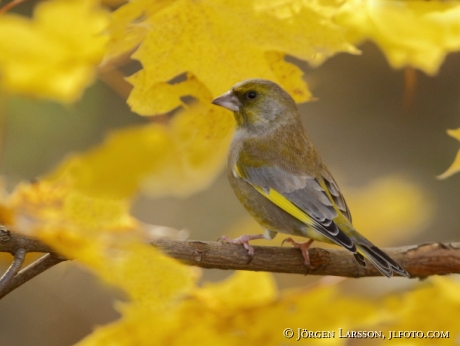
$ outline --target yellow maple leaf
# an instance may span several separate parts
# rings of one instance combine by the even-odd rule
[[[311,96],[302,80],[300,69],[284,60],[285,53],[314,64],[318,64],[337,52],[357,52],[354,48],[343,39],[342,30],[328,19],[329,14],[318,4],[311,2],[294,2],[262,1],[241,1],[214,0],[195,2],[187,0],[153,2],[145,0],[138,0],[129,3],[115,12],[113,20],[109,28],[111,35],[108,58],[131,51],[137,44],[141,44],[132,57],[142,62],[143,69],[128,79],[134,86],[133,94],[130,98],[130,104],[137,113],[153,115],[158,109],[145,105],[154,94],[148,91],[162,89],[163,84],[184,73],[192,73],[210,92],[211,96],[215,97],[227,90],[238,81],[249,78],[265,78],[279,82],[299,102],[307,100]]]
[[[458,293],[460,286],[459,282],[452,277],[430,277],[426,283],[402,295],[390,296],[385,301],[386,312],[391,318],[383,327],[387,334],[387,339],[390,339],[390,331],[396,333],[391,336],[391,343],[397,345],[438,345],[453,344],[460,339],[460,324],[457,323],[457,317],[460,312],[460,300]],[[398,332],[412,332],[423,333],[411,337],[403,336],[398,336]],[[441,338],[441,334],[428,334],[429,331],[443,332],[445,336]],[[411,335],[407,333],[404,335]]]
[[[124,314],[124,320],[136,319],[147,314],[162,316],[166,312],[174,311],[183,300],[196,286],[197,270],[181,264],[165,255],[144,241],[140,224],[130,216],[126,199],[120,199],[105,197],[92,197],[74,189],[72,185],[54,181],[54,182],[21,183],[9,196],[2,196],[1,204],[14,212],[12,227],[16,232],[24,232],[47,244],[60,254],[83,266],[108,283],[124,291],[129,299],[129,303],[118,303],[118,309]],[[148,325],[148,332],[143,339],[145,342],[151,333],[150,319],[144,319],[146,323],[137,326],[136,332]],[[136,334],[132,332],[124,334],[127,339]],[[121,342],[123,337],[112,341]]]
[[[195,271],[166,256],[145,242],[141,226],[129,213],[129,204],[126,199],[96,198],[84,194],[63,183],[37,182],[30,184],[21,184],[3,202],[10,210],[14,210],[14,218],[12,228],[17,232],[25,233],[46,243],[58,253],[81,264],[95,273],[99,277],[123,290],[133,302],[159,309],[171,304],[181,296],[191,290],[197,277]]]
[[[444,179],[460,171],[460,149],[457,153],[456,157],[450,167],[442,174],[437,177],[440,179]],[[460,141],[460,127],[459,129],[453,130],[448,130],[447,133],[451,136],[455,138]]]
[[[67,159],[54,171],[45,177],[46,181],[59,182],[70,182],[74,188],[87,195],[116,198],[126,198],[141,190],[153,196],[169,194],[184,196],[208,186],[219,171],[224,163],[234,124],[233,117],[226,111],[217,107],[196,103],[173,117],[169,125],[152,124],[127,128],[115,131],[104,143],[85,153],[75,155]]]
[[[194,290],[192,295],[204,303],[205,305],[223,315],[234,314],[234,310],[253,307],[262,306],[274,301],[278,295],[276,285],[273,277],[268,273],[258,273],[243,271],[237,271],[234,275],[227,279],[216,283],[207,283],[202,288]]]
[[[179,345],[200,343],[200,345],[237,345],[243,343],[251,345],[260,345],[298,344],[298,329],[307,329],[311,331],[329,331],[333,333],[329,339],[306,338],[311,344],[343,345],[344,340],[338,337],[339,328],[348,329],[372,325],[382,320],[378,313],[378,309],[366,300],[340,296],[337,288],[320,286],[307,290],[299,290],[278,294],[269,273],[240,272],[221,282],[207,285],[203,288],[196,287],[191,296],[159,314],[139,306],[131,306],[124,310],[124,316],[118,321],[110,325],[100,328],[77,345],[82,346],[89,346],[106,344],[127,345],[141,345],[158,344]],[[283,332],[286,328],[290,328],[297,333],[288,339]],[[329,308],[332,301],[335,308]]]
[[[17,15],[9,14],[0,17],[0,87],[3,93],[16,93],[53,99],[62,102],[72,102],[79,98],[84,90],[94,79],[96,67],[104,56],[107,39],[102,33],[108,23],[108,13],[101,9],[97,0],[55,0],[40,3],[36,6],[32,20]]]
[[[374,41],[382,50],[393,68],[400,68],[408,66],[415,67],[431,75],[436,74],[447,53],[460,50],[460,3],[453,1],[409,1],[387,0],[346,0],[335,18],[337,23],[347,29],[347,36],[351,42],[358,43],[367,39]]]
[[[86,154],[78,155],[64,162],[49,178],[69,180],[87,194],[104,195],[130,196],[141,186],[144,191],[156,196],[169,193],[183,196],[207,186],[220,169],[224,161],[234,122],[227,112],[210,105],[212,98],[230,87],[232,82],[243,78],[243,74],[279,80],[299,102],[309,97],[309,93],[301,79],[301,70],[284,61],[284,54],[276,49],[286,48],[292,55],[318,63],[338,51],[354,51],[352,47],[343,40],[340,30],[325,19],[328,15],[321,12],[319,5],[304,5],[295,7],[288,4],[256,1],[248,4],[244,2],[218,2],[208,1],[197,3],[182,0],[173,2],[154,2],[139,0],[127,4],[116,11],[109,30],[111,34],[111,56],[125,52],[142,42],[135,55],[142,61],[144,68],[129,79],[135,86],[127,102],[138,112],[148,115],[168,112],[178,107],[186,109],[174,116],[169,127],[156,125],[121,130],[114,134],[102,145]],[[233,18],[245,12],[240,21],[251,19],[258,34],[257,40],[242,41],[235,36]],[[238,55],[233,62],[230,50],[235,51],[234,45],[241,45],[245,50],[245,57]],[[185,82],[171,84],[166,82],[172,78],[187,71]],[[231,41],[217,51],[213,45],[221,36]],[[181,97],[188,95],[200,102],[191,106],[182,101]],[[208,62],[215,58],[217,63],[222,64],[219,74]],[[196,45],[193,55],[187,50],[193,40]],[[238,69],[223,68],[227,58],[229,63]],[[266,31],[257,30],[264,26],[268,27]],[[202,42],[193,35],[199,35],[203,38]],[[209,15],[208,24],[199,20],[206,20]]]
[[[37,228],[48,226],[52,228],[61,227],[75,231],[91,233],[108,230],[120,232],[131,231],[138,227],[136,220],[129,215],[130,201],[126,198],[114,198],[94,197],[83,193],[73,188],[72,184],[67,184],[63,181],[55,182],[20,183],[6,199],[4,204],[11,211],[10,222],[17,231],[31,235],[35,233]]]

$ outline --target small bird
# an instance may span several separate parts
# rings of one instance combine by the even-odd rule
[[[407,271],[358,232],[353,226],[350,212],[337,184],[328,170],[309,137],[301,122],[297,107],[292,97],[276,83],[262,79],[249,79],[234,85],[231,90],[211,102],[234,112],[236,123],[236,129],[230,146],[228,158],[228,175],[229,181],[237,197],[246,209],[265,230],[264,234],[246,235],[233,239],[223,236],[220,240],[244,245],[250,257],[255,253],[249,241],[255,239],[273,239],[278,232],[298,236],[310,238],[306,243],[297,243],[291,237],[284,240],[301,249],[307,268],[310,268],[308,249],[314,240],[337,244],[350,251],[361,266],[366,266],[365,258],[369,261],[386,277],[391,277],[394,272],[406,277],[410,276]]]

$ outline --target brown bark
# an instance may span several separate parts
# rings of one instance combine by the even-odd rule
[[[159,239],[150,243],[160,249],[166,254],[186,264],[205,268],[260,271],[300,274],[307,274],[307,269],[304,264],[303,256],[298,248],[280,247],[254,246],[255,251],[252,261],[242,245],[219,242],[211,242],[190,240],[182,241],[167,239]],[[14,257],[13,262],[0,280],[0,298],[34,277],[44,271],[66,259],[53,252],[51,248],[35,239],[11,232],[0,228],[0,252],[10,252]],[[460,273],[460,243],[429,243],[404,247],[383,249],[386,253],[404,267],[410,274],[412,278],[422,278],[432,275],[442,275]],[[349,251],[337,249],[311,248],[309,252],[311,265],[308,275],[330,275],[354,278],[376,276],[382,276],[375,267],[370,264],[365,268],[360,266]],[[27,252],[41,252],[47,254],[27,267],[19,271]]]
[[[207,268],[243,270],[276,272],[285,273],[306,274],[306,267],[300,250],[295,248],[281,247],[254,246],[255,251],[253,259],[249,262],[247,251],[240,245],[216,242],[192,241],[180,241],[161,239],[151,243],[170,256],[177,259],[186,264]],[[404,247],[383,249],[386,253],[400,264],[414,277],[422,278],[432,275],[442,275],[456,273],[460,273],[460,243],[431,243]],[[370,264],[365,268],[361,267],[350,252],[338,249],[311,248],[309,252],[311,265],[308,275],[331,275],[349,277],[381,276],[377,269]]]

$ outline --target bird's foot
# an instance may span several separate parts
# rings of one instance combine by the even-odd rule
[[[308,249],[310,247],[314,240],[312,238],[308,241],[303,243],[299,243],[295,241],[291,238],[287,238],[283,240],[281,245],[282,245],[286,242],[290,242],[293,247],[300,248],[303,256],[305,265],[307,268],[307,275],[310,270],[311,265],[310,264]]]
[[[252,260],[254,253],[254,249],[249,243],[249,241],[257,239],[265,239],[264,234],[256,234],[254,235],[244,235],[234,239],[232,239],[226,236],[221,236],[217,241],[232,243],[237,244],[242,244],[247,251],[250,258],[250,260]]]

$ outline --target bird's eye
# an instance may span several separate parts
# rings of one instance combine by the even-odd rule
[[[255,91],[248,91],[249,92],[246,92],[245,96],[247,97],[245,98],[251,100],[256,98],[257,96],[257,92]]]

